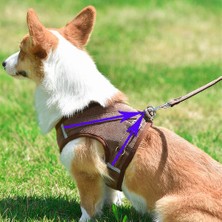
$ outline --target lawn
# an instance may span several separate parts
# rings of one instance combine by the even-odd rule
[[[27,8],[32,7],[36,10],[42,22],[48,27],[61,27],[85,6],[92,3],[97,9],[97,21],[89,44],[87,49],[94,59],[101,72],[110,79],[110,81],[128,95],[130,104],[139,109],[144,109],[148,104],[155,106],[162,104],[173,98],[180,96],[222,75],[222,33],[221,28],[222,0],[189,0],[165,1],[161,0],[137,1],[130,0],[108,1],[97,0],[91,1],[55,0],[26,0],[22,1],[10,0],[6,1],[0,0],[0,60],[2,61],[17,50],[21,38],[27,33],[26,20],[26,14]],[[78,194],[74,183],[59,161],[59,153],[56,143],[54,131],[45,136],[41,135],[37,124],[33,98],[35,85],[28,81],[20,81],[10,78],[1,68],[0,73],[0,183],[0,221],[77,221],[81,215]],[[154,123],[169,128],[199,147],[217,160],[222,163],[222,81],[212,88],[173,108],[159,111]],[[132,209],[127,200],[122,207],[117,208],[120,222],[126,214],[129,221],[150,221],[147,215],[141,216]],[[112,210],[105,207],[104,215],[96,220],[110,222],[115,220]]]

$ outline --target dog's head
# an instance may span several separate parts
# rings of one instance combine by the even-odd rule
[[[45,62],[57,47],[58,46],[59,38],[54,32],[58,33],[72,44],[79,49],[83,49],[88,41],[95,21],[95,17],[96,13],[94,7],[88,6],[81,11],[74,19],[63,27],[59,29],[47,29],[39,20],[34,10],[30,8],[27,13],[27,24],[29,32],[22,40],[20,44],[20,50],[5,60],[2,64],[8,74],[14,77],[20,78],[22,77],[29,78],[33,80],[38,84],[42,81],[46,72],[47,66]]]
[[[36,109],[38,114],[39,124],[43,132],[48,132],[55,124],[58,120],[64,116],[69,116],[76,112],[82,110],[92,102],[96,102],[104,107],[117,102],[121,102],[126,100],[122,93],[111,84],[98,70],[93,60],[84,49],[88,41],[94,25],[96,13],[94,7],[89,6],[85,8],[70,22],[66,26],[59,29],[45,28],[38,18],[34,10],[30,9],[27,14],[27,23],[29,32],[22,40],[20,44],[20,51],[12,55],[3,62],[3,66],[9,75],[19,78],[29,78],[36,82],[37,86],[35,96]]]

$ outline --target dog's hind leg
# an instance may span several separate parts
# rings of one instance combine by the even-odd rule
[[[157,201],[156,206],[157,217],[162,221],[167,222],[196,222],[222,222],[222,206],[221,202],[216,199],[213,199],[205,194],[197,193],[199,194],[183,195],[184,194],[178,195],[174,195],[166,196]]]

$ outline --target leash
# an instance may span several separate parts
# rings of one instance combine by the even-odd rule
[[[156,116],[156,112],[161,109],[166,109],[174,106],[186,100],[203,91],[209,88],[217,83],[222,80],[222,76],[220,76],[220,77],[214,80],[199,88],[183,96],[179,97],[173,99],[168,102],[156,107],[150,106],[149,106],[144,110],[145,114],[145,116],[144,117],[147,122],[152,122],[155,116]]]

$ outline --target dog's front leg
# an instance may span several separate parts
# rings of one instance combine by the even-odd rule
[[[106,195],[106,186],[102,177],[106,176],[106,166],[103,160],[104,156],[104,150],[101,144],[97,141],[92,139],[81,137],[70,142],[65,146],[61,154],[61,161],[68,170],[75,180],[79,191],[81,203],[81,207],[82,215],[80,219],[81,222],[88,220],[97,214],[101,213],[102,208],[105,201]]]
[[[78,188],[80,196],[82,216],[81,215],[80,221],[83,222],[87,221],[94,216],[100,214],[104,203],[104,184],[102,178],[98,175],[92,175],[79,173],[81,174],[77,175],[75,173],[75,178]]]

